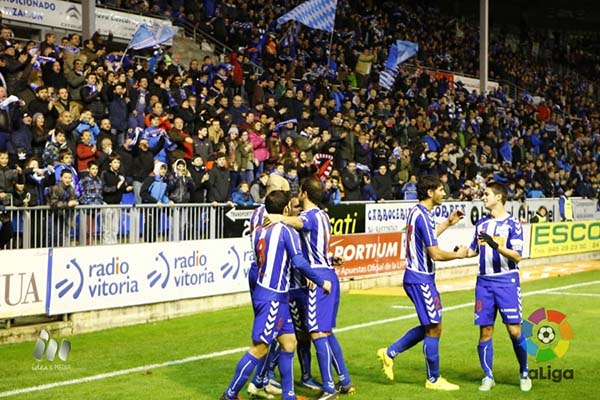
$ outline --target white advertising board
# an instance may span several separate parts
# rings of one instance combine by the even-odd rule
[[[36,249],[32,250],[9,250],[0,252],[0,319],[44,314],[47,294],[48,254],[48,249]]]
[[[5,19],[34,24],[59,28],[67,30],[82,31],[82,5],[58,0],[0,0],[0,9]],[[119,38],[130,39],[140,23],[172,24],[169,21],[115,10],[96,7],[95,12],[96,18],[95,22],[96,28],[102,35],[112,32],[114,36]]]
[[[218,240],[106,246],[93,247],[93,251],[86,247],[55,249],[50,262],[52,267],[48,277],[50,292],[46,312],[51,315],[80,311],[111,308],[241,292],[248,290],[247,274],[253,257],[248,238]]]

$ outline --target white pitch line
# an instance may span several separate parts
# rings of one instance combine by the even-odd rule
[[[81,378],[12,390],[10,391],[0,392],[0,397],[7,397],[22,394],[47,390],[53,388],[100,380],[142,371],[182,364],[205,359],[210,359],[218,357],[247,351],[249,347],[241,347],[212,353],[193,356],[182,359],[147,365],[104,373]],[[338,333],[380,325],[416,317],[416,312],[411,314],[360,324],[353,325],[335,330]],[[561,290],[593,285],[600,284],[600,280],[563,286],[547,289],[524,293],[523,297],[532,295],[552,293]],[[471,302],[443,308],[445,312],[474,306],[473,302]]]
[[[600,294],[596,293],[573,293],[557,291],[553,291],[548,293],[549,294],[563,295],[570,296],[574,296],[593,297],[600,297]]]
[[[391,308],[396,309],[414,309],[414,306],[398,305],[394,305],[392,306],[391,307]]]

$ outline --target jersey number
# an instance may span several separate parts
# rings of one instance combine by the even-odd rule
[[[259,239],[256,247],[257,251],[257,264],[259,268],[259,275],[260,277],[264,276],[264,266],[266,259],[266,241],[264,238],[260,238],[262,239]]]

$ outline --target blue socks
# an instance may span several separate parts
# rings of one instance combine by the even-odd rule
[[[281,350],[279,354],[278,361],[279,370],[280,370],[282,390],[282,400],[295,400],[296,398],[294,391],[293,372],[293,361],[294,353]]]
[[[310,340],[308,341],[298,341],[297,350],[300,367],[303,381],[306,381],[312,378],[311,369],[311,344]]]
[[[480,341],[477,348],[481,367],[486,377],[493,379],[493,346],[492,339],[485,341]]]
[[[391,358],[395,358],[399,354],[409,349],[424,339],[425,335],[425,330],[423,326],[418,326],[413,328],[408,331],[398,340],[390,346],[387,350],[387,355]]]
[[[323,390],[326,392],[331,393],[335,392],[335,387],[332,372],[332,352],[330,347],[329,342],[327,337],[321,337],[313,341],[315,346],[319,367],[321,372],[321,376],[323,384]]]
[[[257,388],[261,388],[265,386],[265,381],[268,382],[268,372],[273,370],[273,363],[272,361],[275,355],[279,348],[277,345],[277,342],[274,341],[270,346],[267,355],[258,361],[257,369],[252,382]]]
[[[328,336],[328,342],[332,352],[332,359],[333,365],[339,377],[340,384],[345,386],[351,383],[351,380],[344,360],[342,350],[340,345],[335,335],[333,333]]]
[[[435,337],[425,336],[423,344],[423,352],[425,356],[427,369],[427,375],[428,379],[432,382],[436,382],[440,374],[439,371],[439,343],[440,337]]]
[[[511,340],[513,344],[513,348],[518,361],[520,367],[520,371],[521,375],[527,374],[529,370],[528,369],[528,358],[527,360],[528,355],[526,349],[526,340],[522,333],[521,336],[516,339],[511,336]]]
[[[237,398],[238,394],[244,386],[258,363],[259,359],[256,358],[247,351],[240,360],[237,365],[235,373],[232,380],[227,389],[225,393],[226,397],[230,399],[234,399]]]

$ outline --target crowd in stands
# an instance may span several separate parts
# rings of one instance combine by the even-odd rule
[[[327,201],[416,199],[416,178],[423,174],[439,174],[450,198],[464,200],[478,199],[490,179],[506,183],[511,198],[557,197],[570,188],[574,196],[596,198],[600,192],[600,116],[587,74],[554,74],[545,57],[522,56],[534,37],[526,37],[516,48],[501,41],[490,46],[490,73],[493,79],[511,80],[529,92],[511,99],[505,85],[484,97],[419,68],[403,68],[391,92],[379,89],[378,74],[392,40],[403,39],[419,42],[418,66],[473,73],[477,70],[477,26],[445,17],[414,3],[339,1],[332,53],[327,57],[329,34],[287,24],[277,30],[272,22],[291,7],[290,2],[235,0],[219,1],[213,16],[207,17],[202,2],[167,1],[135,1],[109,2],[139,12],[170,14],[174,20],[184,18],[237,50],[219,60],[210,56],[182,65],[173,49],[148,54],[148,58],[127,58],[121,67],[119,52],[111,49],[111,39],[98,34],[84,41],[78,33],[61,38],[49,32],[41,43],[14,41],[8,24],[0,30],[0,202],[17,206],[137,203],[226,203],[248,205],[263,202],[268,174],[280,174],[288,179],[293,193],[302,178],[318,173],[327,187]],[[542,41],[539,48],[544,51],[552,46]],[[265,68],[257,73],[254,63]]]

